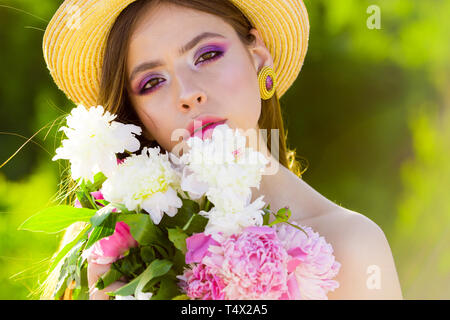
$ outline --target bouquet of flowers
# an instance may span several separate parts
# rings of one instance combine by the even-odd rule
[[[73,299],[89,299],[89,289],[87,281],[87,264],[93,263],[110,265],[110,269],[94,285],[100,291],[121,278],[128,283],[108,295],[116,299],[327,299],[327,292],[340,286],[334,279],[341,265],[334,259],[332,247],[317,233],[290,220],[291,212],[288,206],[272,213],[262,196],[252,202],[252,187],[259,188],[262,173],[268,161],[262,154],[246,146],[246,138],[225,124],[217,126],[210,138],[204,139],[194,136],[187,141],[190,150],[179,157],[171,153],[162,153],[159,148],[143,148],[139,155],[140,144],[136,137],[142,133],[139,127],[114,121],[116,117],[99,106],[88,109],[80,105],[67,116],[67,127],[61,127],[67,137],[52,160],[65,159],[70,160],[71,176],[77,183],[75,206],[61,205],[45,209],[26,220],[19,229],[52,233],[60,232],[76,222],[84,222],[84,229],[54,256],[49,271],[59,270],[58,283],[52,295],[58,300],[67,288],[73,288]],[[125,159],[119,160],[118,154],[129,154]]]

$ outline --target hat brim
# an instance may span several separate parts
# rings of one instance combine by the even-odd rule
[[[96,105],[99,89],[103,58],[108,34],[117,17],[123,9],[136,0],[66,0],[58,9],[50,21],[44,34],[43,45],[44,58],[51,75],[57,85],[74,103],[89,106]],[[309,37],[309,22],[306,8],[302,0],[230,0],[236,7],[240,9],[258,31],[270,52],[274,61],[274,67],[277,80],[277,95],[281,98],[296,79],[302,67],[307,50]]]

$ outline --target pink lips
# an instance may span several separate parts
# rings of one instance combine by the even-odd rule
[[[228,120],[221,118],[213,117],[207,116],[209,117],[199,117],[189,124],[188,128],[191,137],[195,136],[203,139],[208,138],[212,135],[212,132],[215,127],[221,124],[223,124]]]

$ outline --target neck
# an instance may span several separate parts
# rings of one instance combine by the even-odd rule
[[[278,158],[273,156],[279,154],[278,145],[272,144],[272,150],[268,150],[267,143],[260,143],[257,150],[264,155],[269,161],[263,172],[260,183],[259,188],[252,188],[252,201],[263,195],[264,196],[263,200],[266,204],[270,203],[272,211],[275,212],[283,206],[281,203],[283,196],[283,192],[281,192],[287,184],[289,179],[289,170],[279,162]]]
[[[265,144],[257,150],[264,154],[269,161],[262,175],[259,188],[252,188],[252,202],[260,196],[264,196],[263,200],[266,204],[270,204],[271,211],[275,213],[283,207],[288,206],[292,209],[292,219],[297,222],[306,220],[319,215],[332,209],[336,208],[336,204],[327,199],[320,194],[278,161],[273,155],[277,152],[270,152]]]

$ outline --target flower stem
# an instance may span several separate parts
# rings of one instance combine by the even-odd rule
[[[208,212],[212,207],[212,203],[206,198],[205,197],[206,201],[204,209],[204,211]]]
[[[182,230],[185,231],[188,229],[191,223],[194,218],[195,214],[192,214],[191,218],[190,218],[183,228]]]

